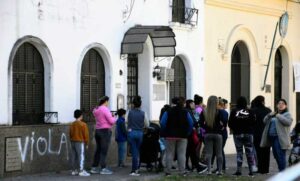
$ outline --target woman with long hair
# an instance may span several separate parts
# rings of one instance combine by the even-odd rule
[[[204,146],[205,152],[206,160],[208,168],[207,173],[209,176],[211,173],[211,161],[213,152],[215,152],[217,157],[217,162],[218,168],[217,175],[222,175],[222,164],[223,160],[222,155],[222,134],[223,122],[222,118],[218,109],[218,104],[219,104],[217,96],[210,96],[208,99],[207,106],[205,110],[201,113],[200,117],[200,121],[201,127],[205,128],[206,134],[204,138],[205,148]]]
[[[278,111],[269,113],[264,119],[265,127],[262,135],[261,146],[262,147],[272,147],[273,154],[276,160],[278,167],[279,171],[285,170],[286,166],[286,151],[289,147],[290,146],[290,142],[289,137],[290,127],[293,121],[291,115],[288,111],[287,104],[286,100],[282,99],[280,99],[277,103],[277,110]]]

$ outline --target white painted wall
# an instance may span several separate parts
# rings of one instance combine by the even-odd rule
[[[59,122],[64,123],[73,121],[73,110],[80,107],[80,71],[82,59],[88,50],[95,47],[102,57],[104,61],[106,72],[106,91],[111,101],[110,106],[112,110],[116,110],[117,95],[121,94],[126,97],[127,91],[126,60],[120,58],[120,47],[125,32],[136,24],[147,25],[171,25],[175,32],[177,45],[176,49],[180,55],[184,56],[185,64],[190,72],[187,80],[189,86],[187,91],[191,97],[194,93],[204,94],[203,87],[193,82],[199,80],[203,83],[203,68],[201,62],[204,42],[202,41],[203,33],[203,11],[199,11],[199,21],[198,27],[190,28],[184,28],[179,24],[174,25],[169,23],[171,12],[169,0],[153,0],[135,1],[134,6],[130,7],[131,0],[98,1],[80,0],[65,1],[55,0],[33,0],[29,1],[15,0],[1,0],[0,5],[0,58],[1,62],[0,71],[0,124],[12,125],[12,83],[9,78],[12,72],[9,67],[10,56],[16,42],[24,37],[33,36],[44,44],[34,43],[39,50],[45,49],[45,44],[49,51],[49,80],[47,84],[49,93],[46,99],[46,111],[57,111],[59,115]],[[149,114],[150,119],[157,120],[160,109],[167,101],[153,102],[151,96],[152,85],[155,81],[152,77],[152,70],[154,66],[153,57],[144,59],[149,63],[143,64],[141,76],[148,76],[140,88],[143,98],[143,106]],[[191,1],[191,7],[203,9],[202,3]],[[160,65],[170,66],[170,61],[161,61]],[[124,75],[119,75],[119,70],[123,71]],[[147,51],[139,57],[146,56]],[[25,37],[24,41],[31,41]],[[152,51],[150,46],[148,53]]]

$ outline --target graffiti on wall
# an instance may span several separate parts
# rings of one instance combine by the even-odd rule
[[[38,136],[35,135],[35,132],[31,132],[31,136],[26,136],[22,144],[22,142],[21,138],[17,138],[17,141],[19,150],[23,164],[28,158],[27,157],[30,153],[30,160],[32,161],[34,157],[34,154],[37,153],[39,157],[40,156],[51,155],[61,155],[63,149],[66,153],[66,157],[67,161],[69,159],[68,148],[68,144],[67,137],[65,133],[61,133],[59,142],[59,146],[58,148],[54,150],[53,145],[52,134],[52,130],[48,128],[48,137]]]

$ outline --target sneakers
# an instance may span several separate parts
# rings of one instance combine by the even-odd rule
[[[207,167],[206,167],[199,165],[199,167],[197,171],[198,171],[198,174],[201,174],[207,171]]]
[[[71,175],[74,176],[78,175],[78,171],[76,170],[72,170]]]
[[[133,176],[140,176],[139,172],[136,170],[137,171],[133,171],[128,175]]]
[[[92,167],[90,171],[90,173],[95,174],[99,174],[99,171],[97,167]]]
[[[208,176],[212,175],[212,172],[211,171],[207,171],[206,174]]]
[[[249,172],[248,176],[250,177],[254,177],[254,176],[253,172]]]
[[[100,174],[105,175],[109,175],[113,173],[112,171],[106,168],[102,168],[104,169],[101,169]]]
[[[241,176],[243,174],[239,171],[237,171],[232,175],[237,176]]]
[[[253,173],[257,173],[258,171],[258,169],[256,165],[253,165],[252,167],[252,171]]]
[[[80,171],[78,175],[81,176],[90,176],[90,173],[89,173],[84,170]]]
[[[165,173],[165,174],[166,177],[170,177],[172,175],[169,173]]]
[[[223,175],[222,171],[218,171],[217,170],[216,175],[220,176]]]

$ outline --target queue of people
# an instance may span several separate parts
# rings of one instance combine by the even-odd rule
[[[292,118],[290,113],[288,112],[287,103],[284,99],[280,99],[277,104],[277,109],[273,112],[265,106],[265,101],[263,96],[257,96],[251,103],[251,107],[248,107],[248,103],[245,97],[238,98],[236,106],[228,114],[227,110],[228,100],[215,96],[209,96],[206,106],[203,103],[203,98],[196,94],[193,99],[186,100],[182,97],[176,97],[172,99],[172,105],[166,105],[161,109],[160,120],[160,137],[157,141],[161,151],[161,162],[165,157],[165,175],[168,176],[172,174],[173,161],[177,159],[178,169],[181,175],[185,176],[195,169],[200,174],[206,173],[208,175],[214,174],[221,175],[226,171],[226,156],[224,152],[224,148],[228,137],[228,126],[233,137],[236,150],[236,170],[233,175],[238,176],[242,175],[243,151],[245,149],[249,171],[248,175],[252,176],[256,173],[265,174],[269,173],[270,157],[270,148],[272,148],[273,154],[278,166],[279,171],[285,170],[287,164],[286,159],[286,154],[290,144],[290,127],[292,123]],[[140,160],[140,149],[143,141],[144,129],[148,128],[150,124],[149,120],[145,112],[141,109],[142,101],[140,95],[133,98],[133,108],[128,111],[121,109],[117,111],[118,119],[111,113],[108,107],[109,101],[109,97],[105,96],[100,99],[99,105],[92,111],[96,121],[95,139],[96,147],[92,167],[89,173],[84,170],[84,150],[88,148],[88,129],[82,118],[82,112],[77,109],[74,113],[75,120],[70,127],[70,137],[72,148],[72,175],[88,176],[92,173],[109,174],[114,174],[111,170],[107,168],[106,159],[112,136],[112,127],[116,124],[115,140],[118,145],[118,166],[121,168],[125,166],[126,150],[127,142],[130,147],[132,162],[131,176],[139,176]],[[293,131],[293,148],[289,158],[290,165],[298,162],[300,150],[300,126],[299,123]],[[215,157],[217,165],[215,170],[211,170]]]

